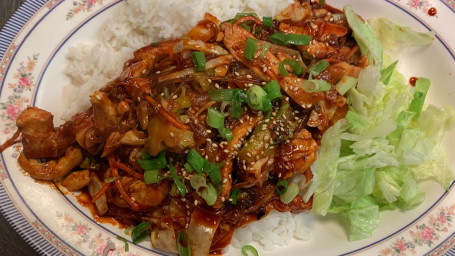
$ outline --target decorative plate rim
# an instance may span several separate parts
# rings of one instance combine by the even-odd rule
[[[4,187],[3,180],[0,180],[0,212],[25,241],[34,249],[39,253],[48,253],[53,255],[66,253],[50,242],[32,225],[32,221],[19,209]],[[11,48],[13,42],[16,40],[17,36],[28,23],[36,14],[40,10],[50,3],[49,11],[33,26],[36,27],[44,17],[63,1],[59,0],[27,0],[14,14],[5,25],[0,32],[0,64],[3,65],[4,57]],[[393,233],[386,236],[363,247],[341,254],[344,255],[360,252],[374,245],[389,239],[403,231],[423,218],[430,212],[434,210],[438,205],[450,192],[445,192],[426,210],[411,222]],[[44,75],[50,63],[60,49],[73,34],[71,33],[64,38],[56,49],[44,64],[44,68],[41,70],[35,91],[32,95],[32,105],[36,100],[36,95]],[[405,12],[428,29],[432,27],[416,15],[403,7],[392,0],[384,0]],[[450,240],[455,240],[455,231],[448,237],[432,248],[426,253],[430,255]],[[441,36],[437,35],[437,38],[451,55],[455,61],[455,54],[451,47],[444,40]],[[34,212],[25,201],[23,197],[18,193],[18,195],[30,212],[36,219],[40,225],[46,226]],[[3,154],[1,154],[0,165],[0,169],[4,169],[9,174]],[[62,240],[60,242],[64,244],[77,254],[81,254],[75,247]],[[454,0],[438,0],[455,13],[455,7],[453,10],[446,2]],[[3,88],[5,76],[0,76],[0,93]],[[9,72],[10,65],[6,64],[6,68],[3,74],[5,75]],[[87,17],[88,20],[93,19],[100,11]],[[60,239],[50,228],[46,229],[59,239]],[[124,0],[115,0],[110,6],[123,1]],[[447,251],[455,254],[455,248],[453,247]],[[453,182],[449,190],[450,191],[454,190],[455,182]],[[12,58],[8,61],[12,62],[17,54],[14,53]],[[17,187],[11,179],[14,189],[18,192]],[[82,26],[73,29],[73,32],[79,30]],[[64,195],[66,201],[73,205],[65,195]],[[103,7],[101,11],[102,13],[108,7]],[[103,228],[107,232],[112,234],[112,232]],[[20,49],[21,43],[15,51]],[[150,251],[154,253],[160,253],[156,251]],[[81,213],[86,217],[85,213]],[[28,37],[26,36],[23,41]]]

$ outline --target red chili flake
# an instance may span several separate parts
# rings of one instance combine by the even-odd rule
[[[409,82],[411,86],[415,86],[416,82],[418,79],[417,77],[411,77],[409,80]]]

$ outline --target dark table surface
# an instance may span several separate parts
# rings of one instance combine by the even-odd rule
[[[2,214],[0,214],[0,255],[7,256],[38,255],[16,232],[6,220]],[[0,0],[0,28],[2,28],[8,20],[19,7],[25,0]]]

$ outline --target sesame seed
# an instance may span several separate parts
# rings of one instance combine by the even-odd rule
[[[181,198],[182,203],[183,202],[186,202],[186,198]]]
[[[250,75],[245,76],[249,79],[251,79],[253,77]]]
[[[241,75],[237,72],[235,72],[235,75],[237,76]]]
[[[207,131],[206,129],[206,133],[212,133],[212,131],[208,129]]]
[[[278,176],[280,179],[282,175],[282,173],[279,173]]]
[[[224,202],[225,202],[225,197],[223,197],[225,196],[221,197],[221,201]]]
[[[173,138],[174,137],[174,133],[172,132],[170,132],[170,137]]]
[[[198,201],[197,198],[194,202],[194,205],[197,206],[198,205]]]
[[[216,148],[219,146],[215,143],[212,143],[212,146]]]
[[[212,81],[211,79],[207,79],[207,80],[210,84]]]

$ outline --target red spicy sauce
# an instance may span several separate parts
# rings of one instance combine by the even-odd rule
[[[88,192],[89,191],[83,190],[80,194],[76,196],[76,198],[79,204],[89,209],[93,218],[97,223],[104,224],[110,224],[114,226],[118,226],[120,228],[126,228],[129,226],[125,225],[124,225],[113,218],[114,217],[102,216],[98,215],[95,204],[91,202],[91,197]]]
[[[428,11],[428,15],[431,16],[435,16],[437,13],[437,9],[433,7],[431,7]]]
[[[416,82],[418,79],[417,77],[411,77],[409,80],[409,82],[411,86],[415,86]]]

